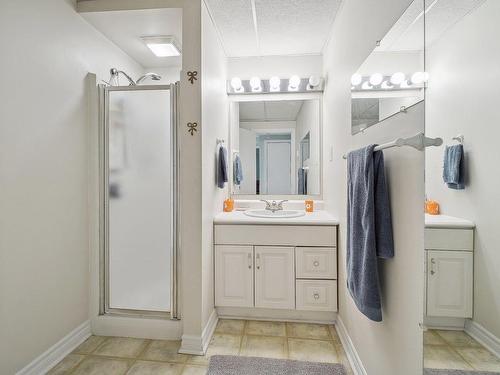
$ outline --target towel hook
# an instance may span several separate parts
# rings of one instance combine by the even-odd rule
[[[464,140],[464,136],[460,134],[459,135],[452,138],[452,139],[457,141],[461,144],[463,144]]]

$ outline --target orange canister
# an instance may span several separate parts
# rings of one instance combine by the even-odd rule
[[[314,210],[314,201],[312,200],[305,200],[305,211],[308,212],[313,212]]]
[[[223,211],[226,212],[232,212],[234,208],[234,200],[230,198],[224,200]]]
[[[439,215],[440,211],[439,207],[439,203],[435,201],[431,200],[427,200],[425,204],[425,211],[427,214],[434,215]]]

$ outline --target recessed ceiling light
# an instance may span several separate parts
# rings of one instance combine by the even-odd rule
[[[149,36],[147,37],[141,37],[142,40],[151,51],[158,57],[167,57],[180,56],[181,52],[180,46],[176,40],[174,36]]]

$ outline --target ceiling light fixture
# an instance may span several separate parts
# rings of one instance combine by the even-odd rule
[[[291,91],[298,91],[300,84],[301,80],[299,76],[295,75],[294,74],[291,78],[290,76],[288,90]]]
[[[152,53],[158,57],[173,57],[181,55],[181,48],[174,36],[147,36],[145,37],[141,37],[142,40],[146,45],[152,52]]]
[[[261,82],[260,78],[255,76],[251,78],[249,82],[252,90],[252,92],[258,92],[262,91]]]
[[[272,92],[276,92],[280,91],[281,81],[281,80],[279,77],[275,76],[272,77],[271,77],[269,81],[270,91]]]

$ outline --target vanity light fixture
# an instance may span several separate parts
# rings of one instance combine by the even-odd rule
[[[391,89],[395,87],[391,84],[391,82],[390,81],[386,80],[382,82],[381,87],[383,89]]]
[[[239,93],[244,92],[244,87],[243,87],[241,79],[238,77],[233,77],[231,80],[231,86],[234,90],[235,92]]]
[[[391,75],[390,82],[394,85],[399,85],[405,81],[406,77],[407,76],[403,73],[401,72],[397,72]]]
[[[155,56],[160,57],[173,57],[181,55],[181,49],[179,44],[176,40],[174,36],[146,36],[140,38],[152,52]]]
[[[315,76],[311,76],[309,79],[308,83],[311,89],[312,88],[317,87],[320,83],[321,82],[319,77]]]
[[[280,92],[281,80],[278,76],[272,76],[269,81],[270,91],[273,92]]]
[[[362,85],[362,89],[364,90],[368,90],[373,89],[373,86],[369,84],[371,83],[367,81],[365,81]]]
[[[377,86],[381,84],[383,80],[383,75],[380,73],[375,73],[371,75],[369,79],[370,84],[374,86]]]
[[[407,80],[403,81],[400,85],[400,88],[407,89],[405,88],[409,88],[413,85],[412,84],[411,80]]]
[[[301,80],[299,76],[295,75],[294,74],[291,78],[290,76],[288,90],[291,91],[298,91],[300,84]]]
[[[428,73],[426,72],[415,72],[411,77],[411,82],[414,84],[421,84],[428,81]]]
[[[249,81],[252,92],[261,92],[262,90],[261,81],[259,77],[254,76]]]
[[[363,78],[360,73],[356,73],[352,75],[351,80],[351,84],[354,86],[359,86],[357,85],[361,84]]]

